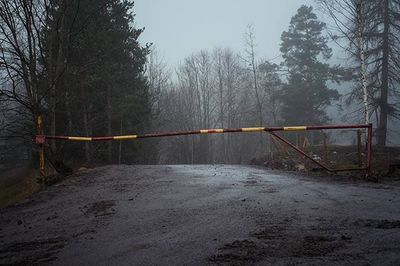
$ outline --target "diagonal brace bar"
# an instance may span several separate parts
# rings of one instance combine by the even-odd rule
[[[333,170],[329,168],[316,160],[294,145],[284,138],[278,135],[274,132],[272,131],[267,132],[272,135],[289,146],[302,155],[306,157],[322,168],[328,171],[329,171]]]
[[[304,151],[300,149],[284,138],[278,135],[274,132],[272,131],[268,131],[268,133],[272,135],[302,155],[309,159],[316,164],[327,171],[331,172],[348,171],[352,171],[367,170],[367,168],[366,167],[362,168],[352,168],[336,169],[332,169],[321,163],[316,160],[309,155],[304,152]]]

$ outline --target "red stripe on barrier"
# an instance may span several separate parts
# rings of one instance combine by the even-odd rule
[[[105,141],[112,140],[115,138],[112,136],[107,136],[105,137],[92,137],[92,141]]]

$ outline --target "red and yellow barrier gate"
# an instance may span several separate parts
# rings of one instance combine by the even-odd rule
[[[372,155],[372,124],[355,124],[351,125],[334,125],[312,126],[300,126],[278,127],[256,127],[244,128],[222,129],[208,129],[192,131],[169,132],[165,133],[159,133],[136,135],[107,136],[97,137],[67,136],[58,136],[36,135],[36,143],[43,146],[47,140],[81,141],[101,141],[124,140],[132,140],[148,138],[179,136],[187,135],[208,134],[238,133],[241,132],[262,132],[264,131],[272,135],[279,140],[284,143],[303,156],[309,159],[322,168],[330,172],[347,171],[360,171],[365,170],[367,174],[370,172]],[[299,131],[320,130],[325,129],[367,129],[366,148],[367,156],[365,166],[353,168],[333,169],[316,160],[286,139],[275,133],[279,131]],[[44,156],[41,151],[40,155],[41,157],[40,162],[44,161]],[[45,169],[43,164],[43,168],[41,171]]]

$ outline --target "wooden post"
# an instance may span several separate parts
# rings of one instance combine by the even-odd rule
[[[361,134],[362,134],[360,129],[358,129],[357,132],[357,146],[358,162],[358,166],[360,167],[362,166],[362,162],[361,145]]]

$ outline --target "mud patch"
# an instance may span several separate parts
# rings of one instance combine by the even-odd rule
[[[239,265],[264,261],[272,259],[291,258],[320,257],[326,256],[338,249],[344,247],[346,242],[342,238],[327,234],[318,234],[317,232],[309,234],[302,234],[297,231],[288,231],[285,225],[274,225],[249,235],[254,239],[242,240],[237,240],[231,243],[227,244],[220,248],[216,254],[208,258],[210,262],[218,264]]]
[[[262,260],[266,255],[264,252],[264,249],[260,244],[250,240],[237,240],[225,245],[219,249],[219,253],[210,257],[209,261],[214,263],[234,265],[240,265],[257,262]]]
[[[87,229],[76,233],[72,235],[73,238],[77,238],[84,237],[89,234],[92,235],[94,235],[96,232],[96,230],[92,229]],[[91,239],[94,237],[90,236],[89,239]]]
[[[36,240],[23,242],[17,242],[10,244],[4,248],[0,249],[0,264],[27,265],[37,264],[41,264],[45,262],[49,262],[54,261],[56,258],[57,260],[56,253],[64,247],[66,240],[65,238],[57,237],[55,238],[40,239]]]
[[[355,223],[354,221],[354,225],[358,226],[375,228],[378,229],[391,229],[400,228],[400,220],[386,220],[364,219],[358,219]]]
[[[264,189],[258,192],[261,193],[276,193],[280,191],[278,189],[273,187],[269,187],[269,188]]]
[[[256,238],[260,240],[276,240],[284,238],[284,233],[286,229],[284,225],[272,225],[274,226],[269,226],[262,230],[251,234],[251,236]]]
[[[291,254],[295,257],[307,257],[324,256],[332,252],[340,247],[344,245],[338,241],[336,237],[323,235],[308,235],[304,236],[302,240],[297,243],[299,244],[292,246]]]
[[[127,192],[131,191],[134,186],[133,184],[117,184],[113,186],[113,190],[120,193]]]
[[[152,247],[153,247],[153,245],[147,244],[136,244],[138,245],[134,245],[130,248],[135,251],[148,249]]]
[[[268,226],[257,232],[251,234],[251,236],[263,242],[263,244],[269,247],[268,253],[268,257],[306,257],[323,256],[332,252],[336,249],[344,246],[344,242],[333,235],[328,233],[322,235],[319,230],[311,231],[305,228],[304,232],[308,232],[308,234],[299,233],[297,228],[295,231],[289,229],[286,223],[281,224]]]
[[[258,182],[257,180],[253,179],[249,179],[245,181],[241,181],[241,183],[242,183],[246,186],[257,186]]]
[[[112,208],[116,205],[114,200],[110,200],[108,201],[100,201],[92,203],[83,207],[84,213],[86,215],[92,215],[96,217],[103,216],[109,216],[114,214],[116,209]]]
[[[251,176],[252,177],[249,177],[245,180],[244,181],[240,181],[240,183],[244,184],[245,187],[252,186],[257,186],[259,185],[261,180],[260,179],[259,177],[255,177]]]

